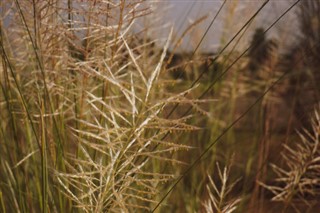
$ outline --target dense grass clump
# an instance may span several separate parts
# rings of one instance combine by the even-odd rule
[[[130,3],[123,1],[114,4],[74,1],[49,3],[41,1],[31,3],[16,1],[14,5],[15,13],[8,8],[9,26],[1,31],[1,53],[2,57],[1,84],[2,88],[1,139],[2,143],[1,172],[1,198],[3,211],[9,210],[38,212],[39,211],[69,212],[74,211],[87,212],[132,211],[136,209],[149,209],[156,201],[160,184],[171,179],[176,175],[163,169],[167,163],[180,164],[169,153],[190,148],[187,144],[172,142],[168,136],[177,131],[194,131],[197,127],[185,123],[190,117],[182,117],[175,119],[166,119],[165,114],[166,108],[176,103],[190,104],[194,102],[184,96],[192,90],[176,92],[167,90],[167,83],[164,77],[164,61],[170,41],[171,33],[164,41],[164,49],[155,48],[154,42],[143,42],[130,31],[137,19],[149,13],[148,5],[141,1]],[[33,14],[27,9],[33,7]],[[20,33],[17,38],[14,33]]]
[[[319,109],[314,107],[319,105],[318,64],[320,36],[320,0],[297,1],[275,20],[271,25],[257,28],[248,35],[254,21],[271,1],[262,2],[235,34],[227,35],[224,31],[220,46],[215,53],[199,53],[199,48],[214,22],[226,10],[225,16],[226,26],[231,27],[237,1],[224,1],[200,40],[192,37],[200,24],[210,16],[202,16],[194,20],[180,36],[176,29],[164,25],[159,14],[166,10],[152,1],[139,0],[99,1],[66,0],[42,1],[2,0],[0,4],[0,182],[0,212],[217,212],[221,213],[242,212],[290,212],[308,208],[310,212],[319,206],[319,128]],[[295,44],[292,48],[282,49],[281,40],[267,36],[270,29],[294,8],[298,8],[300,33],[295,37]],[[187,38],[195,48],[191,53],[177,51]],[[238,49],[239,44],[248,45],[243,49]],[[316,111],[310,120],[309,115],[312,110]],[[294,129],[303,129],[297,135]],[[277,205],[269,204],[277,200]]]

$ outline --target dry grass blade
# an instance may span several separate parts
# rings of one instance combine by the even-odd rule
[[[159,61],[156,67],[152,73],[149,79],[148,78],[147,89],[145,100],[146,101],[147,101],[150,93],[151,91],[151,89],[154,84],[154,82],[158,77],[161,70],[162,65],[166,55],[167,51],[169,47],[169,46],[173,31],[172,27],[168,37]]]
[[[305,130],[302,132],[297,132],[301,140],[294,145],[285,145],[282,156],[286,165],[282,166],[273,164],[272,167],[277,176],[275,180],[277,184],[273,185],[269,185],[264,183],[259,183],[264,187],[274,193],[273,201],[282,201],[285,205],[285,210],[290,205],[295,206],[294,198],[302,199],[304,202],[309,203],[307,196],[318,196],[320,193],[319,189],[320,183],[319,179],[320,169],[320,149],[319,145],[320,133],[320,121],[319,116],[320,108],[319,107],[314,111],[314,116],[311,122],[312,126],[312,130],[310,131]]]
[[[228,196],[231,191],[235,185],[239,180],[237,180],[230,184],[228,181],[230,169],[226,167],[225,167],[222,172],[218,163],[217,164],[217,170],[219,178],[219,182],[215,182],[209,174],[208,176],[209,180],[209,184],[207,185],[206,186],[208,192],[209,198],[203,203],[204,209],[205,207],[205,212],[210,213],[230,213],[234,212],[237,208],[237,206],[241,200],[240,198],[234,199],[230,199]]]

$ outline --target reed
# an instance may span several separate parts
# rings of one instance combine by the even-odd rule
[[[290,49],[281,50],[283,41],[270,38],[266,35],[279,20],[299,4],[299,0],[294,3],[267,28],[257,28],[253,35],[248,34],[254,21],[271,1],[262,2],[244,23],[234,23],[238,1],[224,1],[203,34],[196,30],[210,16],[204,15],[195,19],[181,35],[165,24],[160,15],[167,10],[152,1],[141,0],[97,1],[67,0],[43,1],[2,0],[0,4],[0,87],[0,212],[230,212],[268,212],[268,197],[273,193],[272,201],[279,201],[276,210],[285,212],[318,205],[319,191],[319,109],[315,110],[311,124],[306,122],[305,115],[310,107],[319,102],[318,69],[319,44],[319,0],[307,0],[299,5],[299,22],[302,33],[296,39],[296,46]],[[218,53],[201,54],[199,48],[216,20],[225,10],[229,11],[223,19],[226,23]],[[179,53],[179,47],[187,41],[196,48],[190,53]],[[300,140],[292,133],[292,129],[305,125],[304,129],[298,133]],[[281,151],[283,156],[281,161],[274,156]],[[288,94],[294,94],[292,100]]]

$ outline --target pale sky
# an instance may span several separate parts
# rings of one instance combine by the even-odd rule
[[[208,15],[208,18],[194,29],[186,38],[182,47],[182,49],[190,50],[194,49],[197,43],[199,43],[200,39],[209,25],[211,21],[216,14],[223,2],[222,0],[161,0],[153,4],[155,4],[160,16],[163,17],[163,24],[172,24],[174,27],[174,33],[180,35],[189,25],[202,16]],[[226,4],[223,7],[217,19],[212,26],[201,47],[201,50],[209,52],[213,51],[221,45],[221,43],[226,42],[233,36],[258,9],[263,4],[264,0],[228,0]],[[258,26],[267,28],[273,22],[287,9],[296,1],[290,0],[271,0],[263,9],[259,15],[251,25],[244,36],[240,46],[245,46],[247,41],[251,39],[251,34],[255,28],[260,27]],[[291,10],[283,19],[274,26],[268,35],[270,37],[276,38],[284,42],[288,42],[293,39],[292,33],[297,25],[295,16],[296,10]]]

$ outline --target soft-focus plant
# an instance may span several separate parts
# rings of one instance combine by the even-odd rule
[[[234,212],[237,208],[237,206],[241,200],[240,198],[235,199],[229,198],[229,196],[238,180],[235,181],[231,183],[228,182],[230,182],[229,178],[230,168],[226,167],[225,167],[222,172],[219,165],[217,162],[217,170],[219,178],[219,183],[214,182],[211,176],[209,174],[208,176],[209,180],[209,184],[206,185],[207,190],[209,195],[209,198],[205,201],[203,205],[205,208],[205,212],[210,213],[230,213]]]
[[[299,200],[308,203],[311,197],[315,197],[319,195],[319,189],[320,181],[319,183],[320,165],[320,149],[319,145],[320,139],[320,123],[319,108],[316,109],[311,123],[313,127],[311,131],[304,129],[298,133],[300,140],[293,145],[287,144],[284,145],[284,152],[281,153],[285,165],[281,166],[280,165],[272,164],[272,169],[277,175],[274,186],[263,183],[260,184],[272,192],[274,194],[273,201],[282,201],[285,205],[285,209],[290,205],[294,207],[296,206],[295,200]]]

